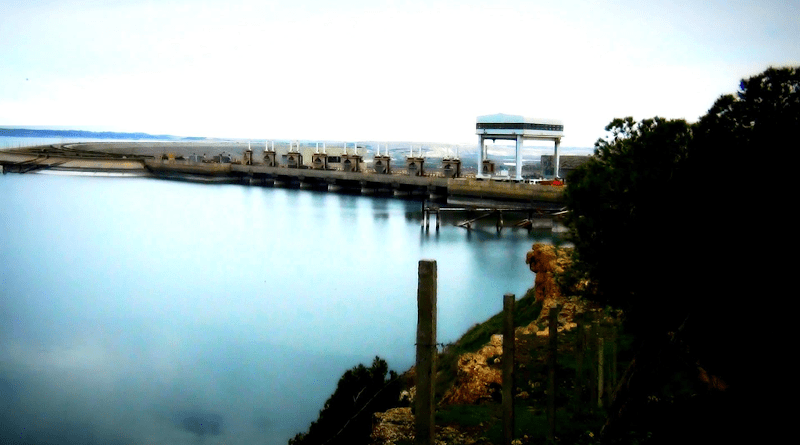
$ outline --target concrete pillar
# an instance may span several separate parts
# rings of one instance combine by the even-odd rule
[[[485,142],[484,137],[483,135],[479,135],[479,142],[478,151],[479,155],[478,166],[479,171],[478,173],[480,176],[483,163],[483,162],[486,158],[486,154],[484,150]]]
[[[437,298],[437,265],[435,260],[420,260],[418,268],[418,319],[416,345],[416,379],[415,418],[415,444],[420,445],[433,445],[435,436],[435,424],[434,395],[436,368],[435,370],[435,361],[437,349],[436,342]]]
[[[554,154],[554,177],[558,177],[560,168],[559,161],[559,157],[558,150],[560,143],[560,139],[555,139],[554,147],[555,145]]]
[[[503,298],[503,341],[502,364],[502,398],[503,420],[503,445],[511,445],[513,440],[515,418],[514,409],[514,391],[515,387],[514,374],[515,341],[514,324],[514,314],[515,294],[505,294]]]
[[[516,158],[515,157],[516,165],[516,169],[515,180],[520,181],[522,180],[522,159],[523,139],[522,135],[517,135],[516,140],[516,154],[515,152]]]

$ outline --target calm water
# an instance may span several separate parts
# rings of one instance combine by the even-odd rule
[[[417,262],[424,257],[439,261],[439,340],[450,343],[471,326],[501,310],[503,293],[523,294],[535,280],[523,260],[533,241],[555,242],[548,233],[505,230],[500,237],[491,226],[470,233],[453,225],[427,233],[420,230],[420,203],[312,191],[227,185],[204,185],[139,178],[106,178],[5,174],[0,179],[0,443],[123,444],[282,444],[313,421],[344,370],[380,355],[396,370],[404,371],[414,363]],[[197,428],[197,422],[219,426],[208,431]]]

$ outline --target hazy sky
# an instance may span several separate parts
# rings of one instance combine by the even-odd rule
[[[800,65],[800,0],[722,1],[530,1],[502,0],[413,1],[125,0],[5,0],[0,3],[0,125],[48,125],[214,137],[475,142],[475,116],[500,112],[564,120],[564,146],[590,147],[612,118],[630,115],[641,118],[657,115],[696,121],[720,94],[734,92],[741,78],[756,74],[770,65]]]

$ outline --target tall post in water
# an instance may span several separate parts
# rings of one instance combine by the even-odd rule
[[[415,444],[420,445],[433,445],[435,436],[434,384],[436,372],[435,361],[437,349],[436,344],[437,296],[437,265],[435,260],[420,260],[418,268],[418,319],[416,343],[416,367],[417,389],[415,401]]]
[[[515,389],[514,374],[515,339],[514,324],[514,314],[515,294],[504,294],[503,301],[503,316],[502,377],[502,399],[503,421],[503,445],[511,445],[513,440],[515,419],[514,410],[514,387]]]

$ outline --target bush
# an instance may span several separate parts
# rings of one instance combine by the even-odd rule
[[[338,382],[335,392],[325,403],[317,420],[312,422],[307,433],[298,433],[294,438],[289,440],[289,445],[344,444],[352,444],[367,443],[371,432],[371,415],[397,406],[400,392],[400,382],[395,371],[389,371],[387,363],[377,355],[369,368],[361,364],[345,372]]]

